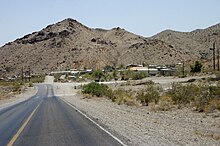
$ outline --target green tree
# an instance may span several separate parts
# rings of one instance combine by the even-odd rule
[[[201,72],[202,68],[202,63],[198,61],[196,61],[195,64],[190,66],[191,68],[191,72],[194,73]]]
[[[116,79],[117,75],[117,73],[115,69],[113,72],[113,78]]]
[[[104,71],[107,72],[112,72],[114,69],[115,68],[109,65],[108,65],[104,67]]]
[[[97,70],[93,72],[92,76],[96,79],[100,80],[103,75],[103,72],[101,70]]]

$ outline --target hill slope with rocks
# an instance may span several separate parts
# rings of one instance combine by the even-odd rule
[[[111,30],[97,29],[90,28],[72,19],[68,18],[60,22],[48,26],[40,31],[29,34],[12,42],[6,44],[0,48],[0,71],[9,74],[18,74],[22,67],[26,68],[30,66],[33,73],[46,73],[57,70],[64,70],[74,68],[91,68],[95,69],[103,67],[107,65],[115,66],[126,65],[132,63],[140,64],[144,63],[153,64],[170,64],[201,58],[201,54],[206,54],[207,57],[211,52],[207,50],[209,43],[214,37],[219,36],[219,25],[214,26],[204,30],[197,30],[189,33],[185,33],[170,31],[166,31],[149,38],[143,37],[129,32],[119,27],[111,29]]]
[[[171,30],[166,30],[152,37],[152,38],[161,40],[169,44],[171,44],[178,50],[184,50],[188,55],[193,54],[202,59],[211,59],[211,55],[212,53],[209,48],[211,48],[213,44],[213,42],[216,42],[216,44],[220,44],[220,24],[216,24],[218,25],[215,25],[205,29],[198,29],[191,32],[179,32]],[[188,60],[187,57],[186,60]]]

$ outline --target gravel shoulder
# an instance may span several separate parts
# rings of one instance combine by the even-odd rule
[[[113,133],[121,139],[125,144],[130,145],[220,145],[220,113],[209,114],[192,112],[190,109],[178,109],[174,111],[153,111],[146,107],[135,107],[123,105],[118,105],[113,103],[109,100],[102,98],[87,99],[83,97],[83,95],[79,94],[79,91],[73,88],[75,86],[74,83],[70,84],[65,84],[65,86],[60,83],[56,83],[55,88],[55,94],[64,92],[69,93],[60,97],[69,102],[88,115],[94,119]]]

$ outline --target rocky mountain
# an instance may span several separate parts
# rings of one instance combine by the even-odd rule
[[[169,44],[171,44],[178,50],[182,50],[186,51],[187,55],[192,54],[196,55],[197,58],[206,59],[211,59],[211,55],[212,53],[210,50],[213,44],[213,42],[216,42],[217,46],[219,44],[220,46],[220,24],[216,24],[218,25],[215,25],[205,29],[198,29],[191,32],[179,32],[171,30],[166,30],[152,37],[153,38],[161,40]],[[187,58],[184,59],[188,60]]]
[[[111,29],[111,30],[97,29],[90,28],[72,19],[69,18],[55,24],[50,25],[38,32],[34,32],[7,44],[0,48],[0,74],[8,73],[9,74],[18,74],[22,67],[26,68],[30,66],[33,73],[46,73],[57,70],[64,70],[72,68],[93,68],[95,69],[103,67],[107,65],[115,66],[126,65],[132,63],[143,64],[141,63],[156,64],[174,64],[183,61],[187,61],[201,58],[208,59],[211,53],[207,48],[209,48],[212,41],[215,37],[219,37],[219,25],[214,26],[204,30],[197,30],[187,33],[177,32],[169,30],[160,33],[150,38],[143,37],[129,32],[119,27]]]

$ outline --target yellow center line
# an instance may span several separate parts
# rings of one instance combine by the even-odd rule
[[[12,146],[18,138],[28,123],[36,111],[40,105],[42,103],[40,103],[29,116],[20,128],[10,141],[7,145],[8,146]]]

